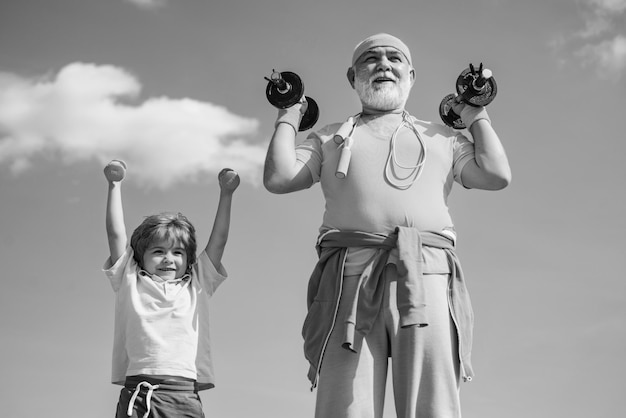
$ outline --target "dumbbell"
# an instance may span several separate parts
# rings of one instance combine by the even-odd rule
[[[229,168],[223,168],[218,175],[218,180],[224,180],[224,185],[228,188],[232,188],[233,186],[238,187],[240,180],[239,176],[237,172]]]
[[[273,70],[270,78],[264,77],[268,82],[266,90],[266,96],[269,102],[277,108],[282,109],[288,108],[299,102],[304,93],[304,85],[301,79],[297,74],[288,71],[280,72]],[[304,115],[302,117],[298,130],[303,131],[311,128],[317,122],[319,115],[319,109],[317,104],[312,98],[305,96],[308,105]]]
[[[114,182],[118,182],[123,180],[125,176],[127,167],[124,161],[120,160],[113,160],[107,164],[104,169],[105,177],[110,181]]]
[[[495,99],[497,92],[497,85],[495,80],[492,75],[492,71],[488,69],[483,69],[482,62],[477,70],[470,62],[468,69],[463,70],[457,79],[456,84],[456,89],[458,96],[451,94],[444,97],[439,106],[439,113],[441,118],[445,124],[456,129],[462,129],[466,128],[460,117],[452,109],[454,101],[466,103],[468,105],[477,107],[486,106]]]

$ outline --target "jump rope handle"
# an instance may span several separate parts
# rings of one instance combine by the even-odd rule
[[[350,117],[338,130],[333,138],[334,142],[343,147],[342,148],[335,175],[337,178],[342,179],[346,177],[351,159],[351,148],[353,144],[353,140],[351,134],[354,128],[354,118]]]
[[[354,140],[350,136],[345,139],[338,163],[337,169],[335,174],[337,178],[342,179],[346,177],[348,170],[350,162],[351,156],[351,147]]]

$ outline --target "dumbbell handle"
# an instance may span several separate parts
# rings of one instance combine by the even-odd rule
[[[492,76],[492,71],[488,69],[483,69],[479,77],[472,83],[474,88],[475,88],[479,91],[481,90]]]
[[[480,96],[486,92],[486,86],[490,79],[492,79],[493,74],[491,70],[487,69],[479,69],[479,75],[474,79],[470,82],[465,83],[466,89],[460,94],[455,99],[458,104],[463,101],[470,102],[475,96]],[[470,64],[470,68],[473,75],[477,73]]]
[[[274,84],[279,92],[283,94],[291,90],[291,85],[283,79],[283,78],[280,73],[276,71],[273,69],[270,77],[272,78],[265,77],[263,78],[269,82]]]

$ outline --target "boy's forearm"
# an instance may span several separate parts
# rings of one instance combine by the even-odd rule
[[[119,182],[109,182],[108,189],[106,212],[106,228],[110,251],[113,258],[119,257],[126,244],[126,234],[123,211],[121,192],[121,186]]]
[[[232,204],[233,192],[231,191],[221,190],[212,230],[205,250],[211,259],[215,264],[219,264],[221,260],[229,234]]]
[[[109,183],[108,188],[106,215],[106,220],[107,232],[113,233],[119,232],[120,228],[124,225],[122,201],[121,196],[121,187],[119,183]]]

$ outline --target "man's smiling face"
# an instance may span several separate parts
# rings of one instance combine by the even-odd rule
[[[367,51],[360,56],[352,69],[354,76],[352,83],[365,109],[380,111],[390,111],[403,109],[414,81],[414,71],[404,54],[394,47],[376,47]]]

